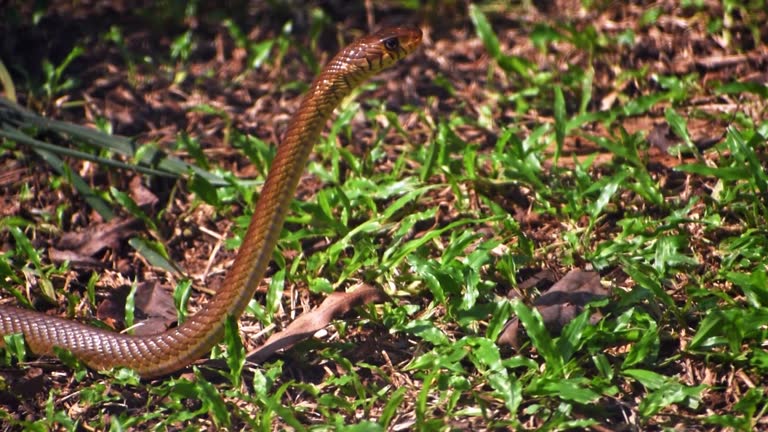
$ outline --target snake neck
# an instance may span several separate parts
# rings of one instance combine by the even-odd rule
[[[0,335],[23,333],[32,351],[41,354],[52,354],[54,347],[66,348],[94,369],[106,369],[117,366],[131,367],[144,377],[156,377],[175,371],[203,355],[220,339],[227,316],[239,317],[253,296],[270,261],[299,181],[313,145],[336,106],[364,79],[395,62],[417,47],[422,38],[418,28],[393,27],[359,39],[345,48],[331,60],[313,82],[289,124],[274,159],[240,249],[220,289],[196,314],[177,328],[149,336],[133,336],[108,332],[67,320],[0,305]]]
[[[256,206],[239,252],[220,289],[206,304],[203,308],[177,329],[182,334],[196,335],[205,334],[206,343],[200,345],[200,355],[212,347],[220,337],[223,327],[222,314],[239,317],[247,306],[262,279],[277,244],[287,214],[310,153],[328,119],[341,100],[350,94],[352,88],[365,77],[359,76],[339,78],[339,74],[322,73],[312,83],[290,123],[279,146]]]

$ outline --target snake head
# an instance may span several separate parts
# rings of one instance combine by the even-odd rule
[[[358,42],[370,48],[369,55],[378,53],[381,57],[378,63],[380,68],[388,67],[412,52],[418,47],[422,39],[422,31],[417,27],[407,27],[403,26],[386,28],[363,38],[359,39]]]
[[[417,27],[400,26],[384,29],[356,40],[337,54],[331,61],[326,69],[336,77],[342,77],[348,87],[352,87],[377,72],[392,65],[415,50],[421,42],[423,32]]]

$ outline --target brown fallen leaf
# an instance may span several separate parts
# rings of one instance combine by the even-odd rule
[[[131,197],[137,205],[143,209],[151,208],[155,206],[159,201],[158,197],[142,184],[142,176],[136,175],[130,182],[130,193]]]
[[[134,300],[134,315],[136,319],[133,333],[137,335],[149,335],[165,331],[177,321],[177,315],[173,299],[169,291],[156,282],[144,282],[138,284]],[[110,296],[100,303],[97,309],[97,318],[115,328],[124,328],[125,316],[125,304],[131,287],[125,286],[111,292]]]
[[[60,250],[49,246],[48,251],[48,256],[51,261],[56,264],[61,264],[68,261],[73,268],[84,269],[103,269],[106,267],[106,263],[90,256],[86,256],[70,250]]]
[[[534,305],[541,315],[545,325],[550,332],[557,334],[569,322],[582,312],[585,305],[592,301],[607,297],[610,292],[600,284],[600,277],[598,273],[579,270],[572,270],[557,282],[553,286],[534,301]],[[517,350],[521,346],[520,339],[519,319],[516,317],[509,320],[497,340],[497,344],[511,346]],[[591,322],[597,322],[602,316],[597,312],[590,317]]]
[[[156,282],[148,282],[139,285],[135,297],[135,304],[136,316],[141,319],[137,320],[137,324],[134,329],[134,334],[139,335],[147,335],[165,331],[177,322],[178,317],[171,291],[160,284]]]
[[[310,337],[330,323],[334,319],[347,313],[356,307],[369,303],[386,301],[388,297],[384,292],[377,288],[367,285],[361,285],[351,292],[335,292],[329,295],[318,308],[299,317],[283,330],[271,336],[265,343],[248,353],[248,360],[258,363],[263,362],[280,349],[288,349],[297,343]]]
[[[83,256],[93,256],[107,248],[117,248],[121,241],[133,235],[141,225],[141,221],[135,218],[115,218],[108,222],[88,227],[81,231],[77,232],[70,232],[63,234],[57,243],[56,248],[60,250],[71,250]]]
[[[672,131],[669,123],[655,123],[647,136],[647,140],[651,147],[648,153],[653,156],[653,148],[658,148],[663,155],[670,155],[670,148],[681,143],[681,141]],[[707,135],[711,132],[708,130],[699,130],[698,136],[692,137],[692,143],[697,150],[702,151],[710,148],[723,139],[726,134],[724,132],[715,136]],[[696,131],[690,130],[692,135]]]
[[[655,123],[647,138],[648,143],[653,147],[660,149],[663,153],[668,154],[670,147],[671,147],[679,143],[679,139],[677,139],[671,131],[670,126],[666,123]]]
[[[25,371],[19,371],[20,375],[13,377],[6,377],[7,381],[3,387],[3,392],[9,392],[8,397],[13,398],[32,399],[39,396],[45,392],[45,384],[47,375],[41,367],[31,367]]]

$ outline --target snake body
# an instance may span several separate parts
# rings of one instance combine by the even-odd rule
[[[284,223],[285,217],[313,145],[336,106],[355,87],[380,70],[393,64],[414,50],[421,43],[421,29],[410,27],[393,27],[358,39],[339,52],[324,68],[311,84],[298,109],[290,121],[267,176],[242,245],[220,289],[203,307],[180,326],[155,335],[139,336],[121,334],[99,329],[76,322],[6,305],[0,305],[0,335],[22,333],[32,352],[41,355],[52,355],[56,346],[67,349],[92,369],[103,370],[121,366],[131,368],[144,378],[158,377],[179,370],[206,353],[222,338],[226,316],[239,317],[254,294],[270,261]]]

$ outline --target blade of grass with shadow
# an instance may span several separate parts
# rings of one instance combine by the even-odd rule
[[[229,184],[226,180],[195,165],[190,164],[174,156],[165,153],[151,146],[145,146],[137,147],[135,141],[125,137],[106,134],[98,130],[61,121],[46,119],[4,98],[0,98],[0,119],[1,131],[6,134],[11,134],[7,138],[18,139],[19,135],[25,135],[24,130],[35,129],[36,133],[51,132],[63,135],[67,139],[119,154],[131,158],[135,158],[140,154],[136,165],[126,164],[95,156],[90,156],[89,160],[108,165],[157,175],[161,174],[172,177],[185,177],[191,172],[203,177],[215,186],[225,186]],[[47,147],[46,150],[76,157],[83,157],[84,153],[44,143]],[[18,141],[33,148],[41,142],[30,137]],[[147,172],[141,170],[152,170]]]

